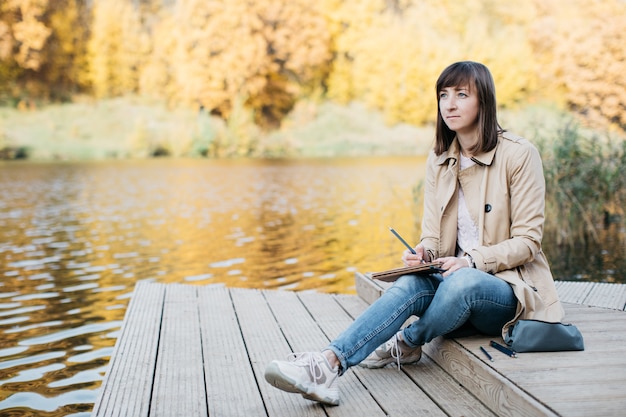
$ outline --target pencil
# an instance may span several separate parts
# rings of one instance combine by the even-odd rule
[[[406,246],[412,254],[416,254],[415,250],[391,227],[389,227],[389,230]]]
[[[495,362],[494,361],[491,355],[481,346],[480,345],[480,349],[491,362]]]
[[[517,358],[517,356],[516,352],[507,348],[492,340],[491,342],[490,340],[490,345],[494,348],[507,355],[513,358]]]

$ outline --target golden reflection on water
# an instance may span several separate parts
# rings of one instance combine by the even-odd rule
[[[413,244],[419,236],[419,218],[415,218],[412,191],[425,172],[424,158],[395,158],[331,160],[258,161],[165,160],[79,164],[0,164],[0,333],[0,415],[75,416],[86,417],[93,406],[135,284],[139,280],[198,285],[216,284],[237,287],[354,293],[354,272],[381,270],[399,266],[403,246],[387,229],[391,225]],[[623,232],[622,227],[598,249],[574,251],[570,257],[554,252],[556,245],[544,245],[558,278],[567,277],[611,280],[619,269],[617,259],[623,259]],[[582,262],[592,265],[592,271],[582,269]]]
[[[142,279],[167,283],[220,284],[236,287],[285,289],[354,293],[354,270],[369,271],[398,266],[403,247],[387,230],[391,225],[413,242],[419,233],[412,212],[412,188],[423,174],[424,160],[419,157],[363,160],[244,161],[170,160],[84,164],[8,164],[0,166],[0,267],[3,275],[0,288],[0,413],[30,414],[44,416],[87,416],[93,405],[135,283]]]

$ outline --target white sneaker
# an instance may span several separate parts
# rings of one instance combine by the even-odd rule
[[[337,386],[338,368],[332,368],[324,355],[319,352],[302,352],[289,355],[287,361],[273,360],[265,369],[265,379],[273,386],[284,391],[302,394],[304,398],[330,405],[339,405],[339,391]]]
[[[396,362],[399,370],[401,368],[401,364],[406,364],[418,362],[421,358],[422,352],[421,345],[415,348],[411,348],[398,338],[398,332],[392,338],[373,352],[358,365],[362,367],[375,369],[383,367],[390,363]]]

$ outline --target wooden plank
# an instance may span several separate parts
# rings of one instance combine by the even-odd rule
[[[394,368],[372,369],[365,369],[358,367],[352,367],[345,375],[354,374],[369,391],[371,395],[387,414],[395,416],[436,415],[446,416],[439,407],[405,374]],[[322,328],[328,335],[330,339],[334,339],[353,322],[353,318],[346,313],[344,308],[334,300],[321,294],[301,293],[299,296]],[[444,391],[446,387],[439,386]],[[360,415],[353,412],[351,415]]]
[[[97,400],[92,413],[93,417],[144,417],[148,416],[158,348],[159,336],[165,291],[165,286],[161,284],[151,284],[141,281],[136,284],[133,296],[129,304],[118,340],[115,347]]]
[[[595,415],[598,407],[608,401],[614,409],[619,404],[626,408],[626,316],[624,312],[595,307],[579,306],[564,303],[567,315],[580,329],[586,339],[586,350],[579,352],[550,352],[520,353],[517,359],[511,359],[487,346],[491,338],[480,336],[462,338],[454,341],[484,363],[482,367],[489,367],[541,403],[546,405],[557,414],[565,416],[576,416]],[[479,348],[480,345],[488,347],[495,359],[495,363],[487,362]],[[569,406],[566,398],[577,404],[575,409]],[[613,415],[606,408],[607,416]]]
[[[267,416],[266,411],[258,387],[258,383],[253,372],[234,308],[227,288],[222,286],[199,286],[198,290],[199,304],[198,302],[205,378],[207,389],[208,412],[210,416]]]
[[[479,345],[488,346],[489,338],[463,338],[455,341],[439,338],[424,347],[425,352],[499,415],[592,415],[600,397],[616,409],[623,404],[620,400],[626,396],[617,394],[626,392],[626,354],[623,350],[626,345],[622,335],[626,334],[626,321],[622,311],[606,309],[607,305],[620,308],[607,295],[607,291],[619,290],[623,286],[607,286],[596,283],[585,283],[581,285],[571,285],[576,283],[558,283],[559,292],[578,301],[602,305],[604,308],[565,304],[566,320],[577,325],[586,338],[586,350],[582,352],[562,352],[521,354],[519,359],[502,358],[497,352],[492,353],[497,360],[495,364],[488,363],[479,349]],[[575,411],[561,406],[568,403],[558,400],[566,397],[577,403],[578,407]],[[377,287],[377,282],[362,282],[358,288]],[[600,377],[598,370],[608,366],[615,368]],[[356,280],[367,281],[369,277],[357,273]],[[612,387],[606,389],[607,381]]]
[[[555,387],[557,386],[570,388],[574,386],[586,385],[585,393],[594,392],[604,389],[603,385],[608,385],[626,387],[626,365],[622,364],[618,366],[607,363],[583,366],[578,362],[565,366],[554,365],[550,367],[528,367],[506,372],[507,378],[515,381],[522,385],[526,384],[530,386],[549,385]],[[575,395],[580,395],[577,391]]]
[[[537,386],[546,391],[546,398],[550,398],[550,406],[557,411],[560,415],[570,417],[585,417],[589,416],[616,417],[624,416],[624,412],[626,404],[624,397],[623,387],[606,384],[593,391],[586,390],[587,385],[571,386],[565,391],[560,387],[545,385]],[[610,403],[609,407],[605,406]]]
[[[368,369],[357,367],[353,368],[353,371],[358,377],[368,388],[375,399],[389,415],[410,417],[423,415],[444,417],[448,415],[412,380],[408,376],[404,371],[400,371],[390,365],[390,366],[379,369]],[[443,391],[449,388],[445,386],[438,387]]]
[[[555,281],[560,300],[566,302],[577,304],[583,304],[591,306],[622,310],[626,310],[626,285],[622,284],[610,283],[582,282],[565,281]]]
[[[355,274],[355,285],[358,296],[370,304],[380,297],[385,290],[385,289],[380,282],[374,281],[367,276],[357,271]]]
[[[264,296],[268,304],[292,349],[295,352],[319,351],[328,344],[328,339],[319,327],[309,312],[302,303],[295,292],[287,291],[265,291]],[[287,354],[291,352],[284,352]]]
[[[292,416],[313,417],[325,416],[324,407],[304,399],[300,396],[278,390],[267,383],[264,378],[265,367],[271,360],[283,358],[292,351],[265,298],[260,290],[230,289],[233,304],[237,313],[238,320],[249,357],[268,415],[272,417]]]
[[[435,401],[442,410],[448,415],[453,416],[476,417],[495,417],[495,414],[480,402],[452,377],[446,372],[427,355],[423,354],[422,359],[416,364],[404,367],[403,369],[428,396]],[[440,388],[445,386],[445,390]]]
[[[596,306],[600,306],[613,309],[624,310],[626,303],[626,285],[619,285],[608,283],[597,283],[584,301],[585,304]]]
[[[445,370],[478,398],[497,415],[504,417],[509,416],[514,417],[525,416],[530,417],[539,416],[557,416],[554,412],[538,401],[520,389],[514,384],[490,367],[484,366],[483,362],[475,357],[469,356],[463,346],[452,340],[447,340],[439,337],[424,346],[424,351]]]
[[[537,401],[523,392],[512,383],[496,373],[493,369],[482,366],[482,361],[475,358],[469,358],[462,347],[452,341],[439,337],[423,347],[423,352],[431,358],[448,373],[497,414],[501,416],[526,416],[531,417],[536,415],[555,416],[553,412]],[[361,281],[357,288],[377,287],[379,283],[372,280],[364,274],[356,273],[355,278],[357,282]],[[525,410],[520,415],[519,410]]]
[[[403,367],[403,371],[445,412],[449,415],[462,415],[466,417],[474,416],[479,417],[493,416],[494,414],[465,389],[424,353],[420,362],[414,365]],[[363,299],[338,295],[334,295],[344,309],[353,317],[360,315],[368,305]],[[444,390],[439,387],[446,387]]]
[[[268,291],[264,293],[276,318],[292,348],[295,352],[312,351],[319,351],[327,346],[333,334],[329,335],[321,324],[319,316],[300,300],[301,298],[314,297],[320,301],[316,296],[320,296],[336,306],[331,296],[315,293],[300,293],[300,297],[294,292]],[[326,407],[326,412],[329,416],[338,417],[349,417],[357,415],[384,416],[384,412],[372,398],[369,392],[364,388],[362,383],[351,373],[345,373],[338,382],[340,393],[340,407]],[[342,320],[341,313],[337,316],[333,316],[334,320]],[[342,316],[346,316],[344,311]]]
[[[599,398],[594,402],[593,407],[589,407],[589,405],[581,406],[581,403],[575,398],[558,398],[553,401],[552,404],[555,409],[561,410],[563,416],[572,417],[587,417],[591,416],[614,417],[622,417],[626,408],[623,396],[619,397],[607,398]]]
[[[577,325],[585,337],[586,350],[582,352],[525,353],[515,360],[494,353],[495,363],[487,362],[478,346],[488,345],[488,338],[478,336],[453,340],[437,339],[424,347],[425,355],[418,365],[404,366],[400,373],[391,366],[380,370],[370,370],[354,367],[340,379],[341,407],[326,407],[274,388],[265,382],[263,374],[267,363],[292,351],[319,350],[348,326],[367,306],[366,302],[355,296],[234,289],[139,282],[129,307],[92,415],[118,417],[235,415],[340,417],[356,415],[439,415],[492,416],[485,404],[499,415],[545,415],[574,417],[592,415],[615,416],[623,414],[626,404],[626,318],[623,311],[626,286],[606,283],[557,282],[557,289],[564,302],[566,320]],[[369,292],[373,302],[385,288],[357,272],[357,287]],[[601,305],[602,308],[570,304],[565,299],[574,299]],[[467,393],[466,388],[480,398],[484,405]]]
[[[202,345],[198,312],[196,287],[187,285],[169,284],[166,290],[161,335],[150,412],[150,417],[200,417],[208,415],[207,408],[203,368]]]
[[[570,282],[566,281],[556,281],[555,284],[559,297],[562,302],[568,302],[577,304],[581,304],[587,296],[591,290],[593,283]]]

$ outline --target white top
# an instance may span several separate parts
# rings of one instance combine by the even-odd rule
[[[457,225],[457,242],[460,249],[459,257],[464,254],[477,247],[479,242],[478,237],[478,228],[472,219],[469,213],[463,191],[461,187],[459,187],[458,200]],[[461,159],[460,166],[462,170],[475,165],[474,161],[466,157],[461,154]]]

